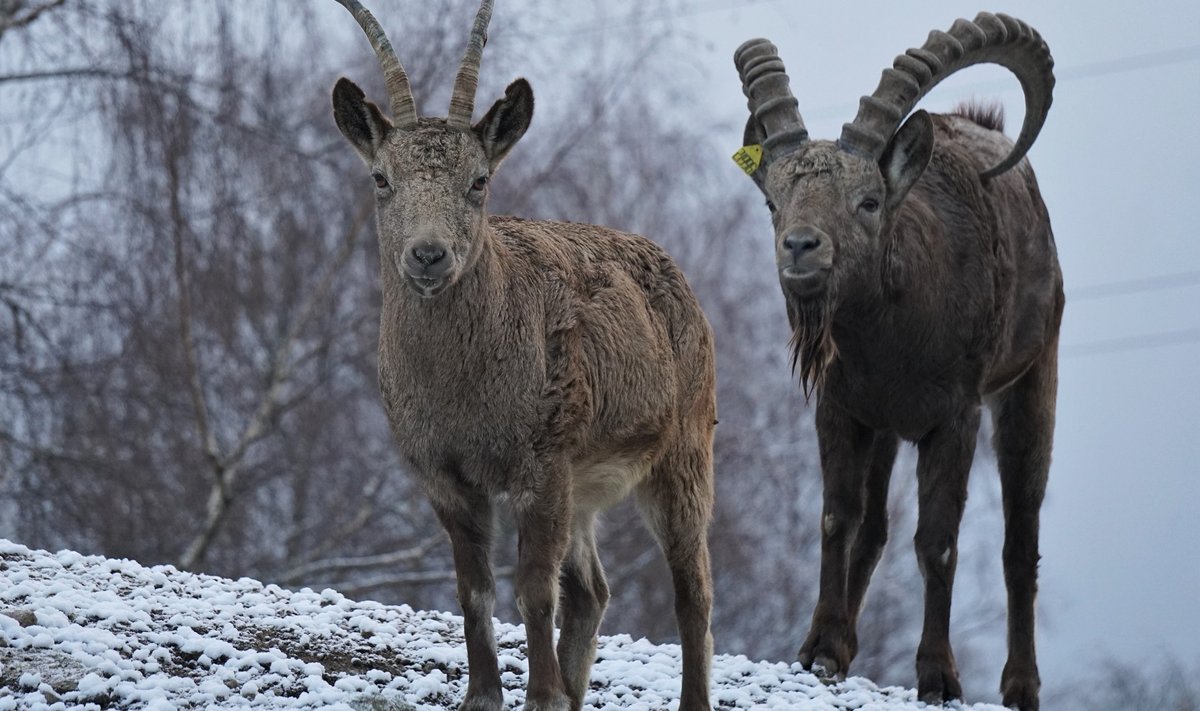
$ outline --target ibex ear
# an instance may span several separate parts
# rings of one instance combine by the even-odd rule
[[[887,188],[887,195],[885,201],[885,209],[890,212],[900,203],[925,170],[932,156],[933,142],[932,120],[926,111],[918,110],[910,116],[894,135],[879,161],[879,165]]]
[[[743,134],[743,147],[752,146],[759,146],[759,161],[748,174],[761,191],[765,194],[766,172],[765,161],[761,160],[761,146],[766,136],[761,124],[752,114],[748,119]],[[742,162],[738,162],[738,166],[746,170]]]
[[[335,121],[339,129],[363,159],[369,167],[392,126],[374,103],[366,100],[364,92],[353,82],[343,77],[338,80],[333,90],[332,99]]]
[[[505,97],[497,101],[483,118],[473,127],[473,131],[482,143],[489,162],[490,169],[494,172],[510,150],[525,133],[531,122],[534,105],[532,89],[525,79],[521,78],[514,81],[506,88]]]

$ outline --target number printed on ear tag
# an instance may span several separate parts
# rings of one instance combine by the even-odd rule
[[[762,146],[758,144],[744,146],[732,155],[732,159],[746,174],[751,175],[759,168],[762,158]]]

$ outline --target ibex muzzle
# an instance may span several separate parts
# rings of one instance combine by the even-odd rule
[[[817,227],[805,226],[784,232],[777,253],[781,286],[797,298],[802,299],[818,295],[825,290],[830,270],[833,266],[834,252],[833,243],[829,235]]]
[[[397,270],[421,297],[431,298],[439,293],[453,281],[457,274],[455,257],[449,240],[436,237],[424,236],[424,232],[418,231],[416,235],[404,241],[391,251]]]

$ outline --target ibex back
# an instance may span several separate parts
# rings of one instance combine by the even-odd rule
[[[820,594],[799,660],[834,676],[844,675],[857,649],[856,624],[869,580],[886,542],[888,484],[900,437],[917,443],[919,512],[915,546],[925,585],[925,621],[916,661],[919,696],[930,703],[962,696],[948,632],[958,533],[983,402],[992,410],[1005,516],[1004,566],[1009,608],[1009,655],[1000,682],[1005,704],[1036,710],[1040,683],[1035,659],[1034,626],[1039,514],[1048,472],[1054,424],[1058,334],[1064,300],[1052,229],[1031,168],[1023,158],[1047,116],[1053,83],[1050,53],[1038,33],[1017,19],[983,13],[973,23],[962,20],[897,59],[837,142],[809,140],[775,47],[764,39],[746,42],[734,56],[751,109],[744,142],[762,146],[762,165],[749,161],[750,173],[771,206],[778,273],[792,327],[794,355],[805,391],[818,393],[816,417],[824,484]],[[973,107],[952,115],[907,114],[932,87],[958,69],[982,62],[997,62],[1016,72],[1025,91],[1026,119],[1015,145],[1002,136],[999,115]]]
[[[683,657],[682,709],[708,709],[711,585],[706,535],[713,505],[712,439],[716,413],[713,341],[708,324],[680,270],[663,250],[644,238],[593,226],[490,217],[485,212],[490,177],[530,124],[534,101],[529,84],[520,78],[477,124],[470,125],[478,68],[492,2],[484,0],[457,78],[448,119],[417,117],[407,76],[375,19],[357,1],[338,0],[354,14],[379,56],[387,80],[394,124],[348,79],[339,80],[332,94],[336,123],[367,165],[374,179],[383,286],[379,363],[382,394],[396,441],[420,479],[452,543],[470,672],[463,709],[499,709],[504,705],[492,624],[495,585],[489,559],[496,501],[506,499],[514,511],[520,541],[515,590],[528,637],[529,671],[525,709],[579,709],[587,689],[598,629],[609,593],[593,540],[596,514],[632,492],[666,555],[673,578]],[[562,630],[555,654],[552,630],[561,593]]]

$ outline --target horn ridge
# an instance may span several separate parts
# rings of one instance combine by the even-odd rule
[[[466,51],[458,71],[451,99],[447,123],[450,127],[460,130],[469,130],[478,82],[478,75],[482,57],[482,52],[487,41],[487,30],[493,9],[493,0],[483,0],[477,13]]]
[[[1048,114],[1054,83],[1053,60],[1046,44],[1036,30],[1020,20],[1006,15],[980,13],[973,21],[957,20],[948,31],[932,30],[923,46],[911,49],[896,58],[892,67],[884,71],[875,92],[861,101],[858,113],[853,121],[844,125],[839,144],[845,150],[875,160],[879,159],[895,131],[921,98],[940,82],[960,69],[980,63],[995,63],[1007,68],[1017,76],[1025,95],[1026,111],[1025,121],[1009,155],[998,164],[981,173],[985,179],[1002,173],[1018,163],[1035,140]]]
[[[763,142],[764,161],[768,163],[795,150],[808,140],[808,134],[798,108],[798,101],[791,92],[785,67],[774,44],[762,37],[744,42],[734,53],[734,62],[739,74],[750,112],[762,127],[765,134]]]
[[[417,113],[409,79],[392,46],[382,28],[374,16],[357,0],[335,0],[351,13],[363,31],[375,52],[385,77],[385,82],[392,116],[397,128],[410,130],[417,125]]]

